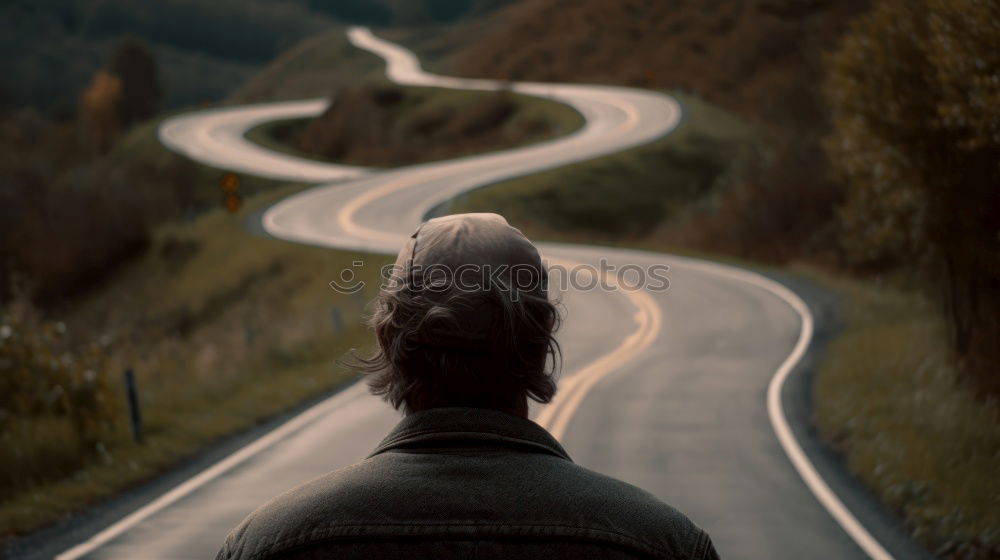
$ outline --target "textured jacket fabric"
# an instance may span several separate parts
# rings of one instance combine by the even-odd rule
[[[677,560],[718,558],[707,534],[679,512],[643,490],[576,465],[548,432],[528,419],[485,409],[437,408],[405,416],[365,461],[320,477],[278,496],[248,516],[229,536],[216,559],[427,558],[546,558],[587,559],[659,558]]]

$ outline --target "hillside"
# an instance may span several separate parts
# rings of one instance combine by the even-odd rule
[[[233,89],[225,99],[225,103],[240,104],[325,96],[347,85],[382,76],[384,66],[381,59],[350,44],[342,27],[337,27],[331,30],[303,40],[282,53],[244,82]]]
[[[828,263],[840,260],[835,211],[844,196],[844,186],[834,178],[821,141],[830,131],[821,93],[824,54],[835,47],[849,20],[868,5],[868,0],[680,0],[668,3],[651,0],[604,2],[597,0],[541,0],[510,5],[488,18],[472,19],[455,26],[397,31],[391,36],[417,51],[433,71],[466,76],[529,80],[607,83],[675,91],[718,105],[759,125],[761,134],[754,149],[728,161],[733,165],[711,195],[688,212],[676,213],[648,229],[661,242],[779,263],[802,258]],[[544,206],[545,188],[535,192],[519,191],[519,206]],[[590,181],[594,200],[616,191],[615,182]],[[655,165],[645,167],[650,177],[642,181],[672,189],[670,182],[658,180]],[[573,216],[557,216],[558,221],[572,222]]]
[[[434,45],[464,43],[464,47],[445,56],[438,68],[463,75],[537,80],[612,83],[664,89],[681,88],[748,116],[767,116],[797,108],[787,105],[793,94],[814,93],[819,81],[822,53],[832,47],[849,20],[868,5],[868,0],[682,0],[667,3],[650,0],[607,2],[599,0],[544,0],[514,4],[492,16],[490,25],[464,25],[442,30],[437,38],[407,42],[420,51],[433,55]]]

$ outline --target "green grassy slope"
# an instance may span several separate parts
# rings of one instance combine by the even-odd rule
[[[717,188],[733,170],[753,143],[755,132],[749,124],[729,113],[691,96],[676,94],[684,109],[683,121],[675,131],[657,141],[619,153],[533,175],[501,182],[463,195],[438,210],[442,212],[494,211],[503,214],[516,225],[539,236],[569,240],[581,236],[605,242],[627,239],[637,241],[672,223],[683,220],[693,207],[707,203]]]

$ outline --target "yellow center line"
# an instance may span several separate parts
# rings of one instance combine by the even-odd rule
[[[562,440],[570,421],[594,385],[613,371],[617,369],[646,349],[662,330],[662,312],[648,292],[624,288],[620,285],[616,276],[610,271],[605,271],[605,282],[610,286],[614,286],[618,292],[628,299],[636,309],[634,317],[638,327],[631,333],[614,349],[602,355],[579,369],[572,375],[560,382],[559,390],[552,402],[542,409],[535,421],[546,429],[557,439]],[[568,269],[581,263],[567,260],[550,258]]]
[[[536,421],[558,439],[563,437],[571,419],[595,384],[624,363],[644,350],[655,339],[661,328],[662,318],[660,310],[651,296],[645,292],[621,288],[616,277],[609,271],[604,273],[607,285],[616,287],[636,309],[634,319],[639,327],[627,336],[618,347],[590,362],[562,381],[555,399],[541,411]],[[385,183],[366,191],[351,199],[342,207],[337,216],[338,224],[344,232],[359,238],[395,241],[400,235],[363,226],[355,220],[356,213],[363,207],[389,195],[423,183],[445,177],[453,172],[446,167],[435,173],[406,176]],[[610,99],[606,101],[625,113],[626,119],[607,134],[625,134],[639,123],[638,113],[634,106],[623,101]],[[562,259],[549,259],[569,268],[583,263]]]

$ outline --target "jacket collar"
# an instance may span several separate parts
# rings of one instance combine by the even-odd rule
[[[560,444],[543,428],[531,420],[506,413],[488,409],[450,407],[430,409],[405,416],[377,447],[370,457],[392,450],[403,450],[415,452],[449,448],[478,449],[502,449],[551,454],[566,460],[572,460]]]

